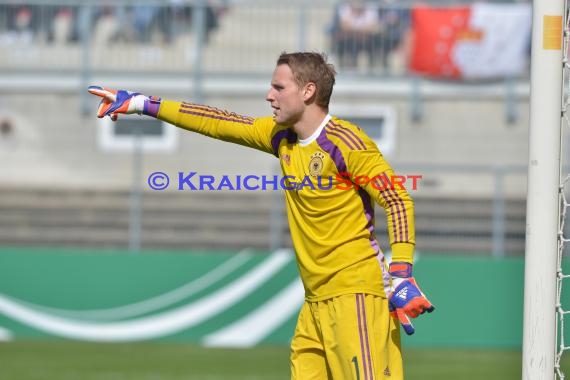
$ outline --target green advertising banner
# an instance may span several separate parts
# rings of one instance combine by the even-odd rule
[[[292,252],[284,250],[269,254],[246,251],[236,252],[146,252],[132,255],[126,252],[4,249],[0,251],[0,340],[37,339],[64,339],[106,342],[157,340],[192,342],[214,347],[249,347],[262,344],[288,344],[303,297],[303,291]],[[417,331],[412,337],[404,337],[404,345],[411,346],[503,347],[508,348],[520,347],[522,342],[524,263],[521,258],[501,259],[478,257],[439,257],[431,255],[420,258],[415,266],[415,277],[436,308],[434,313],[424,315],[413,321]],[[567,262],[564,269],[570,270]]]

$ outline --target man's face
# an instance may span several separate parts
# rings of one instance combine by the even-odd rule
[[[277,123],[285,125],[292,125],[300,119],[305,107],[303,92],[294,80],[293,74],[290,68],[287,64],[281,64],[276,67],[273,74],[271,82],[271,87],[266,96],[266,100],[270,103],[273,110],[273,118]]]

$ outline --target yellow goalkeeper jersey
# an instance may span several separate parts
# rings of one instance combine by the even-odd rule
[[[312,136],[304,140],[298,138],[292,129],[278,124],[270,117],[254,118],[202,105],[163,100],[157,117],[179,127],[221,140],[236,143],[272,154],[279,158],[286,190],[285,197],[289,225],[299,270],[307,300],[316,301],[350,293],[366,293],[385,296],[389,285],[389,279],[383,255],[378,242],[375,230],[374,201],[379,203],[385,210],[393,261],[412,262],[415,241],[413,203],[412,199],[403,187],[394,185],[394,171],[385,160],[374,142],[358,127],[346,121],[328,115]]]

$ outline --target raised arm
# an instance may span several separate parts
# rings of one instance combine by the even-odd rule
[[[98,110],[98,118],[109,116],[113,121],[117,120],[119,114],[144,114],[165,121],[178,127],[217,139],[234,143],[249,147],[273,154],[272,138],[282,127],[277,126],[271,117],[254,118],[203,105],[145,96],[140,93],[123,90],[116,90],[92,85],[87,91],[102,98]]]

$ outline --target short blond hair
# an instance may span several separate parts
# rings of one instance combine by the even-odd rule
[[[316,90],[315,103],[324,109],[328,109],[329,104],[335,82],[336,71],[333,65],[327,62],[327,58],[324,53],[308,52],[299,52],[289,53],[283,52],[279,57],[277,61],[277,65],[286,64],[289,66],[293,74],[295,82],[301,87],[311,82],[316,85]]]

